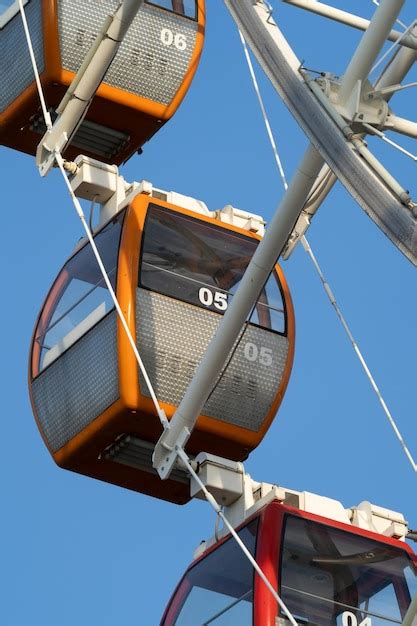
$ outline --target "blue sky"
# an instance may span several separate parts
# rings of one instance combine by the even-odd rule
[[[0,147],[1,204],[3,220],[1,258],[3,270],[2,355],[3,416],[1,489],[3,505],[0,525],[3,580],[2,623],[6,626],[64,626],[157,625],[174,587],[201,539],[213,534],[214,514],[202,501],[178,507],[58,469],[48,455],[33,420],[27,390],[27,364],[29,343],[35,319],[49,286],[81,234],[81,227],[57,171],[42,181],[30,157]],[[254,478],[340,499],[347,507],[365,500],[403,512],[412,526],[417,527],[416,477],[405,458],[367,382],[305,253],[299,248],[284,266],[294,300],[297,326],[296,360],[287,394],[270,432],[245,465]],[[158,187],[201,198],[212,210],[229,204],[270,217],[283,194],[236,31],[221,2],[208,1],[207,42],[201,67],[185,102],[175,118],[122,171],[127,180],[149,179]],[[339,184],[315,218],[308,237],[415,457],[417,453],[414,401],[416,289],[414,268],[387,240]],[[360,34],[274,1],[276,17],[300,58],[310,67],[342,73]],[[287,173],[290,177],[306,146],[305,139],[263,76],[259,77]],[[415,163],[385,148],[379,152],[407,188],[413,189]],[[412,90],[392,101],[399,114],[413,116],[415,96]],[[372,15],[372,0],[349,0],[336,5],[366,15]],[[408,23],[414,17],[412,0],[407,0],[403,18]],[[415,150],[411,141],[400,141]]]

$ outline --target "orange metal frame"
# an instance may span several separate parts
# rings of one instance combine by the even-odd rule
[[[251,450],[258,445],[268,430],[283,398],[289,379],[293,363],[295,339],[295,321],[293,305],[287,283],[280,267],[275,265],[282,287],[287,316],[287,335],[289,343],[289,351],[282,381],[270,410],[258,433],[232,424],[228,424],[205,415],[199,417],[193,434],[188,445],[190,451],[206,450],[208,441],[217,448],[225,446],[224,450],[215,453],[237,460],[243,460]],[[119,259],[118,290],[118,298],[134,337],[135,331],[135,312],[132,305],[135,301],[142,235],[147,208],[150,203],[157,204],[181,214],[197,218],[202,221],[220,226],[226,230],[259,240],[259,236],[239,228],[209,217],[175,206],[164,201],[140,194],[134,200],[126,218]],[[130,345],[120,322],[118,322],[119,369],[120,373],[120,394],[128,406],[137,408],[138,402],[154,413],[154,409],[150,399],[141,395],[138,386],[138,366]],[[177,407],[170,404],[160,403],[169,420],[172,417]]]
[[[99,88],[86,118],[106,127],[130,134],[130,141],[127,147],[111,161],[117,164],[122,163],[155,133],[176,112],[187,92],[197,69],[203,48],[205,24],[205,0],[198,0],[198,29],[196,43],[187,73],[178,91],[169,105],[158,103],[103,83]],[[41,0],[43,14],[44,48],[45,68],[40,77],[45,93],[47,104],[54,107],[58,105],[76,74],[62,68],[59,39],[58,23],[57,0]],[[30,131],[28,127],[29,118],[39,110],[38,95],[34,80],[0,116],[0,143],[30,154],[35,154],[41,136]],[[70,147],[65,153],[66,158],[75,158],[79,153],[78,149]]]
[[[119,399],[58,451],[50,451],[58,465],[85,474],[113,483],[179,503],[183,503],[189,500],[188,486],[172,481],[161,481],[157,476],[116,463],[99,460],[99,455],[123,433],[136,435],[147,441],[156,442],[163,431],[151,399],[143,395],[140,391],[138,365],[120,320],[118,320],[117,341],[119,380]],[[236,460],[243,460],[260,442],[270,426],[284,394],[290,375],[294,353],[295,327],[293,306],[287,284],[280,268],[276,266],[283,292],[287,316],[287,333],[289,349],[284,375],[271,408],[258,433],[232,424],[227,424],[206,415],[200,415],[187,447],[191,454],[203,450]],[[255,234],[179,207],[144,194],[139,194],[128,208],[124,220],[119,250],[117,278],[117,297],[133,337],[136,338],[135,317],[135,307],[142,236],[148,207],[152,203],[208,223],[219,225],[223,229],[260,240]],[[47,323],[63,280],[61,275],[51,289],[38,320],[32,342],[31,372],[29,378],[29,388],[33,378],[37,375],[40,352],[36,338]],[[177,407],[161,402],[169,420],[173,415]],[[32,401],[36,420],[36,411]],[[37,419],[41,434],[42,429]]]

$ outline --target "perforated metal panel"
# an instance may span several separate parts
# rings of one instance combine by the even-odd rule
[[[177,407],[221,319],[220,315],[174,299],[139,288],[137,292],[136,308],[137,344],[158,398]],[[288,353],[288,338],[249,324],[243,335],[225,372],[203,410],[205,415],[255,431],[259,430],[274,400],[283,375]],[[140,379],[142,394],[149,396],[144,380]]]
[[[33,70],[24,33],[21,17],[18,13],[0,32],[0,112],[4,111],[34,80]],[[44,61],[41,0],[32,0],[25,8],[29,27],[31,33],[36,61],[40,72],[44,72]]]
[[[132,24],[105,78],[105,83],[151,100],[169,105],[178,90],[188,69],[196,41],[197,23],[192,20],[182,17],[156,7],[144,4]],[[62,62],[65,69],[76,72],[79,68],[91,45],[103,24],[107,15],[114,12],[119,4],[118,0],[102,0],[98,2],[86,2],[86,0],[59,0],[59,27]]]
[[[34,380],[32,390],[36,412],[43,432],[51,448],[54,453],[89,424],[118,398],[118,369],[116,347],[116,318],[114,310],[101,321],[82,338],[55,361]]]

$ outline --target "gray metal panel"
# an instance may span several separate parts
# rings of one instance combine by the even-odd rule
[[[18,13],[0,32],[0,112],[4,111],[34,80],[34,76],[22,23],[21,17]],[[40,72],[44,72],[44,57],[41,0],[32,0],[25,8],[29,27],[31,33],[36,61]]]
[[[116,315],[114,311],[100,322],[37,377],[32,384],[32,392],[37,415],[43,432],[52,450],[56,451],[87,426],[119,397],[118,382],[118,369],[116,343]]]
[[[132,24],[105,78],[105,83],[151,100],[166,104],[170,103],[178,90],[190,63],[195,44],[197,32],[197,22],[151,6],[144,4]],[[62,61],[65,69],[76,72],[80,66],[107,15],[114,12],[119,4],[118,0],[102,0],[98,3],[87,2],[83,0],[59,0],[59,25]],[[162,44],[161,33],[162,29],[168,29],[174,36],[180,34],[185,36],[187,44],[185,50],[177,49],[174,40],[170,46]]]
[[[137,343],[139,350],[159,400],[178,406],[200,360],[221,319],[219,314],[143,289],[138,289],[136,304]],[[281,381],[288,354],[288,338],[249,324],[225,372],[205,406],[203,414],[258,432],[271,407]],[[268,366],[258,360],[253,362],[244,357],[245,345],[253,343],[258,349],[265,348],[272,351],[272,364]],[[141,390],[144,395],[150,395],[141,376]]]

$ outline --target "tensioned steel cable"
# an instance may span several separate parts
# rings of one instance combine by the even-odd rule
[[[404,38],[413,30],[415,26],[415,22],[412,22],[405,30],[402,34],[384,53],[378,60],[372,68],[370,73],[372,74],[395,49],[400,46]],[[402,22],[399,23],[402,25]]]
[[[364,371],[379,402],[402,448],[414,471],[417,472],[417,465],[393,417],[356,341],[319,264],[306,237],[302,235],[301,242],[305,251],[311,260],[318,274],[324,289],[350,341]],[[244,52],[260,107],[263,118],[274,156],[285,191],[288,189],[288,185],[285,174],[273,134],[259,86],[245,39],[239,29]]]
[[[254,558],[224,514],[221,507],[206,487],[194,469],[190,460],[186,452],[181,447],[178,451],[178,456],[181,459],[191,475],[198,484],[200,488],[203,492],[208,502],[212,507],[219,518],[221,518],[226,527],[254,568],[273,596],[284,613],[293,626],[298,626],[298,623],[293,616],[286,605],[277,592]]]
[[[104,280],[108,288],[118,314],[147,384],[160,419],[165,428],[169,424],[164,412],[160,407],[131,333],[117,299],[86,219],[80,203],[73,191],[65,171],[65,162],[59,150],[55,150],[54,155],[59,168],[61,172],[77,213],[81,221],[92,248]],[[190,474],[200,486],[208,502],[226,526],[244,554],[265,584],[292,625],[298,626],[297,622],[267,577],[225,516],[221,507],[207,489],[195,471],[186,452],[181,447],[178,451],[178,455]],[[32,42],[26,19],[24,8],[21,0],[18,1],[23,21],[26,25],[25,32],[28,46],[31,51],[32,63],[41,102],[45,103],[42,87],[36,62],[34,55]],[[44,116],[47,109],[43,106]],[[47,125],[47,116],[44,121]]]
[[[75,195],[72,189],[65,171],[65,162],[59,150],[55,150],[54,153],[57,164],[61,172],[77,213],[84,229],[116,310],[143,376],[161,423],[165,429],[168,422],[165,413],[159,403],[143,362],[140,356],[139,352],[119,303],[95,242],[91,231],[81,205],[78,199]],[[45,122],[48,130],[52,128],[51,118],[47,109],[38,69],[34,53],[32,41],[27,22],[23,1],[19,0],[19,6],[36,82]]]

